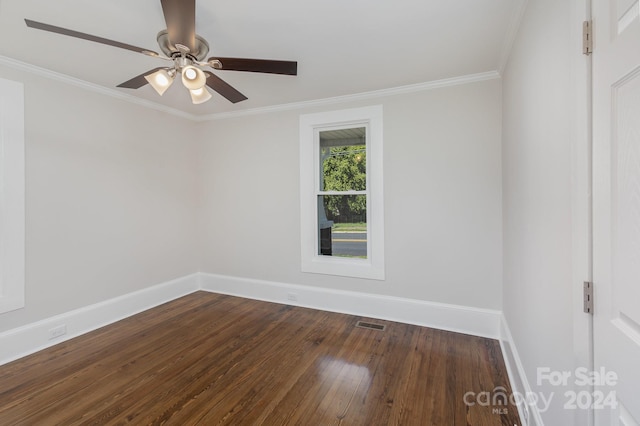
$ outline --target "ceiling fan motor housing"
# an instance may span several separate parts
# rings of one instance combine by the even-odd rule
[[[182,55],[181,50],[177,48],[174,44],[172,44],[169,38],[168,30],[163,30],[158,33],[157,38],[158,45],[163,53],[168,57],[174,58]],[[192,61],[203,61],[209,52],[209,43],[203,38],[196,34],[195,37],[195,48],[187,53],[187,57],[191,57]]]

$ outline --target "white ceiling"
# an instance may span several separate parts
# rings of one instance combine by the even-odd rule
[[[361,93],[498,70],[505,52],[520,2],[515,0],[273,0],[198,0],[196,7],[197,33],[208,41],[211,47],[210,56],[290,60],[298,61],[298,77],[229,71],[216,71],[217,75],[250,98],[235,105],[218,95],[205,104],[192,105],[187,90],[175,83],[161,98],[147,85],[137,90],[115,88],[118,84],[166,62],[129,51],[25,27],[24,18],[99,36],[160,52],[155,35],[166,26],[159,0],[0,0],[0,55],[150,101],[194,115],[205,115],[294,103]]]

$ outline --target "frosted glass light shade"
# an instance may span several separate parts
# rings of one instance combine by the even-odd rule
[[[191,90],[195,90],[200,89],[204,87],[206,83],[206,77],[203,71],[196,67],[190,65],[186,66],[182,70],[182,80],[183,84],[187,89]]]
[[[162,69],[151,74],[144,76],[144,77],[148,82],[156,91],[161,97],[167,89],[171,86],[174,80],[174,77],[170,75],[166,69]]]
[[[202,87],[194,90],[190,90],[193,105],[194,104],[200,104],[205,102],[209,100],[212,96],[211,94],[206,87]]]

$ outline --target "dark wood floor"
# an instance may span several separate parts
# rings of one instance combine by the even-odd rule
[[[520,425],[514,405],[500,406],[466,405],[463,399],[466,393],[494,392],[499,386],[510,390],[498,341],[409,325],[198,292],[9,364],[0,367],[0,425],[144,424],[201,425],[445,425]],[[359,319],[387,325],[385,332],[354,327]],[[476,401],[469,393],[466,401]]]

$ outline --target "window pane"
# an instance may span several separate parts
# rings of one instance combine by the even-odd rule
[[[366,127],[325,131],[320,132],[320,191],[345,191],[354,190],[361,191],[366,190]]]
[[[366,195],[319,195],[318,200],[318,255],[367,258],[367,230],[366,207]]]

